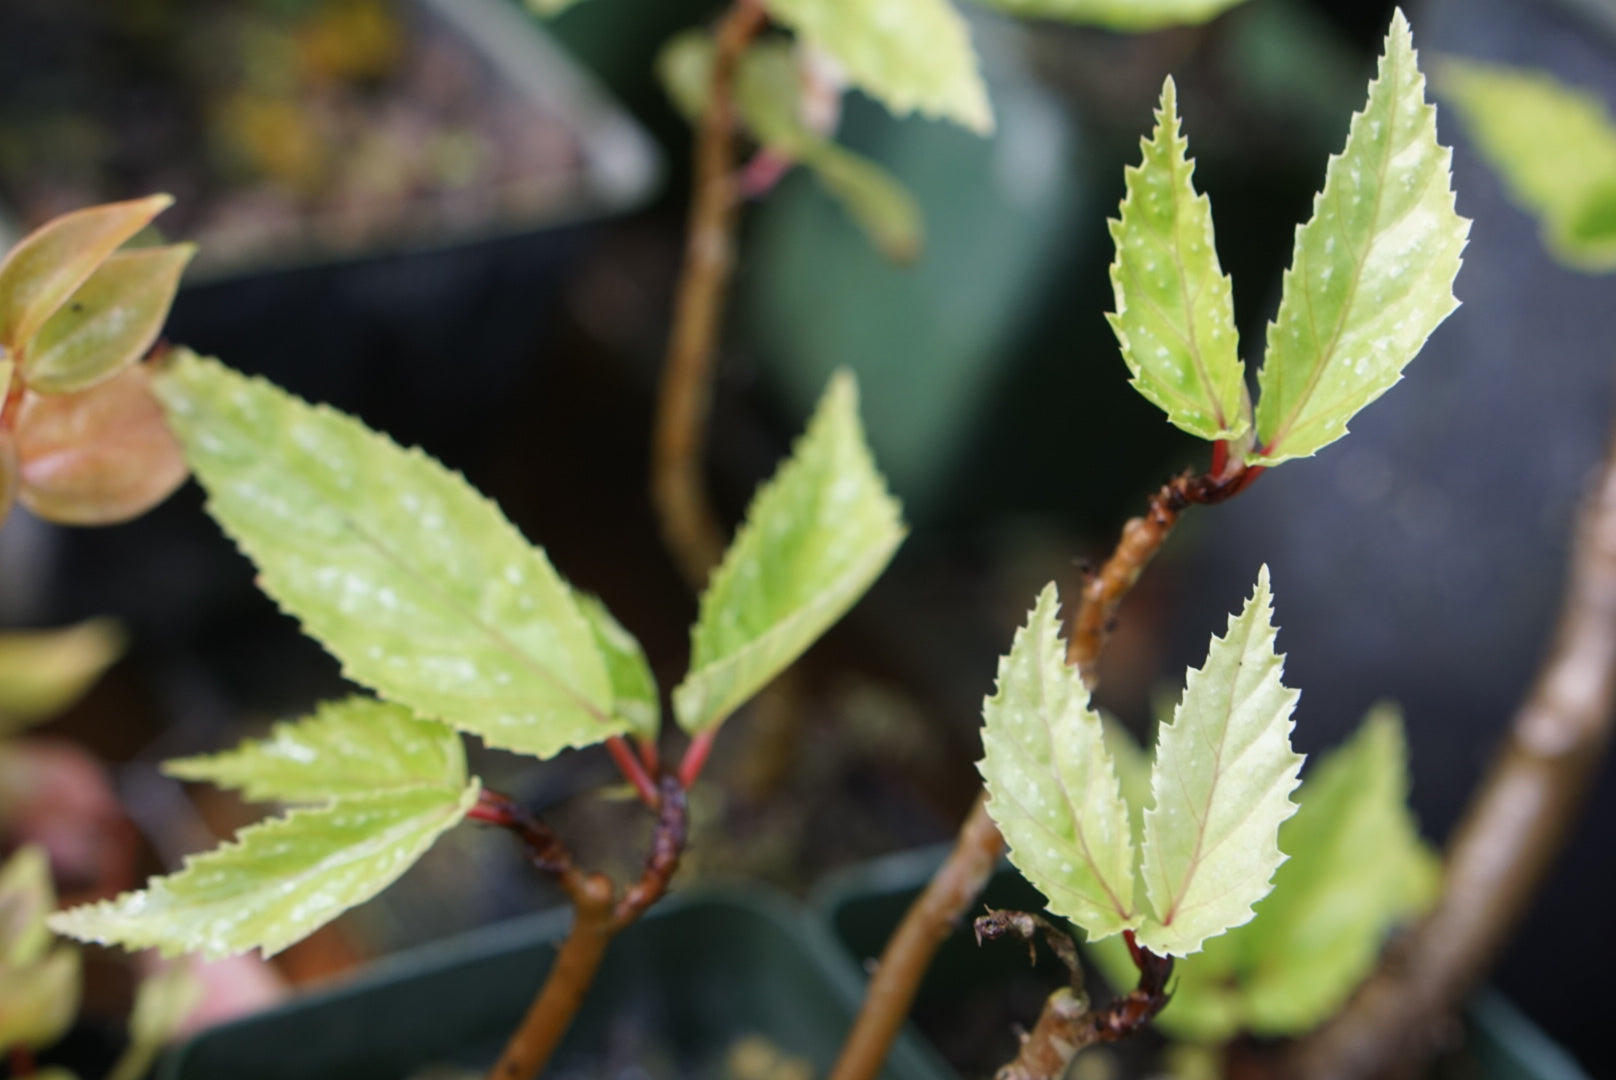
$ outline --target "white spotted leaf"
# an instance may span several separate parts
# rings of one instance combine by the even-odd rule
[[[850,373],[836,374],[790,457],[754,497],[743,524],[702,595],[692,637],[690,672],[672,695],[678,724],[693,734],[718,725],[798,657],[858,600],[884,569],[906,534],[899,507],[875,466],[859,422],[856,385]]]
[[[1432,332],[1458,304],[1452,290],[1470,224],[1455,212],[1449,150],[1437,142],[1434,107],[1428,104],[1408,22],[1396,11],[1364,109],[1353,116],[1343,152],[1331,158],[1311,219],[1297,230],[1291,267],[1285,272],[1278,317],[1269,327],[1256,413],[1257,445],[1247,462],[1266,466],[1311,455],[1345,434],[1350,418],[1394,385]]]
[[[266,382],[183,351],[157,381],[157,392],[208,499],[208,510],[258,567],[261,587],[342,662],[346,675],[383,697],[480,737],[492,746],[548,758],[567,747],[591,745],[635,727],[614,709],[611,681],[590,623],[546,557],[463,479],[417,449],[405,449],[331,408],[308,404]]]
[[[1210,202],[1195,190],[1186,139],[1180,134],[1174,82],[1166,79],[1152,137],[1142,141],[1143,161],[1125,171],[1126,191],[1118,219],[1108,223],[1116,251],[1110,270],[1117,311],[1108,317],[1133,377],[1133,385],[1180,429],[1207,440],[1236,439],[1250,428],[1244,366],[1239,358],[1230,280],[1222,271],[1215,248]]]
[[[1159,954],[1183,956],[1200,950],[1205,940],[1251,920],[1252,906],[1271,891],[1273,874],[1284,859],[1277,842],[1280,827],[1297,809],[1290,799],[1303,759],[1291,748],[1292,712],[1299,694],[1282,684],[1283,658],[1276,651],[1267,566],[1261,569],[1254,593],[1238,616],[1231,616],[1226,636],[1213,638],[1205,666],[1188,673],[1185,689],[1172,722],[1159,729],[1152,783],[1153,805],[1145,812],[1141,872],[1150,904],[1149,915],[1137,932],[1139,944]]]
[[[1122,793],[1101,717],[1091,708],[1088,690],[1076,669],[1066,666],[1056,587],[1051,583],[1042,591],[1028,619],[999,665],[996,692],[983,703],[983,759],[979,765],[988,795],[987,809],[1008,843],[1011,862],[1048,900],[1049,908],[1085,930],[1090,941],[1105,938],[1140,925],[1141,917],[1135,905],[1135,854],[1129,806]]]

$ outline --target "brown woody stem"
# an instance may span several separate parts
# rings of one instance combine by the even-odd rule
[[[735,175],[733,85],[739,57],[767,20],[760,0],[736,0],[717,26],[708,103],[698,131],[687,239],[653,433],[651,494],[666,545],[689,583],[699,589],[724,550],[723,534],[708,498],[701,473],[718,327],[732,270],[737,193]]]
[[[1283,1071],[1308,1080],[1343,1080],[1413,1071],[1429,1059],[1449,1018],[1479,982],[1521,920],[1565,840],[1609,740],[1616,692],[1616,448],[1614,444],[1583,512],[1571,554],[1565,597],[1555,641],[1491,768],[1449,842],[1443,896],[1435,910],[1398,946],[1340,1014],[1293,1048]]]
[[[1003,840],[986,809],[985,796],[979,794],[946,859],[919,898],[910,907],[886,947],[870,980],[863,1004],[828,1080],[875,1080],[934,955],[979,896],[1005,847]],[[1180,511],[1190,504],[1220,502],[1244,490],[1264,469],[1228,463],[1226,451],[1220,470],[1201,475],[1185,474],[1173,480],[1152,497],[1146,516],[1128,521],[1114,552],[1086,588],[1074,619],[1067,659],[1092,687],[1097,681],[1095,667],[1121,602],[1169,535]]]

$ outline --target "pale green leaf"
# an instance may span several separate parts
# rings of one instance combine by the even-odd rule
[[[62,394],[84,390],[140,359],[155,341],[171,307],[182,272],[196,250],[193,244],[182,244],[113,253],[46,322],[23,358],[23,379],[37,393]]]
[[[90,207],[54,218],[22,239],[0,264],[0,344],[15,354],[23,354],[42,326],[116,249],[142,229],[174,200],[168,195],[154,195],[140,199]]]
[[[1171,26],[1203,23],[1244,0],[977,0],[982,4],[1025,18],[1047,18],[1123,31],[1147,31]]]
[[[421,787],[345,799],[327,806],[299,809],[240,831],[235,841],[188,859],[182,871],[150,880],[145,890],[58,913],[49,920],[56,932],[82,940],[121,945],[132,950],[156,947],[165,955],[194,951],[212,959],[260,948],[267,957],[297,942],[345,911],[373,897],[410,867],[441,833],[462,819],[478,798],[478,784],[474,779],[463,791]]]
[[[39,960],[26,965],[0,967],[0,1054],[19,1046],[40,1049],[56,1042],[71,1026],[78,1012],[82,985],[82,964],[79,949],[61,946]]]
[[[416,717],[408,708],[360,696],[320,705],[311,717],[277,724],[268,738],[247,740],[231,752],[166,761],[163,768],[168,775],[191,781],[208,781],[225,788],[239,789],[247,800],[307,803],[423,787],[457,791],[466,783],[466,766],[461,738],[453,728],[433,720]]]
[[[1210,200],[1195,191],[1187,141],[1180,133],[1174,81],[1165,80],[1152,138],[1142,141],[1143,163],[1125,170],[1126,192],[1118,219],[1108,222],[1116,252],[1110,271],[1117,311],[1108,317],[1133,378],[1133,385],[1180,429],[1207,440],[1235,439],[1248,429],[1250,420],[1229,279],[1222,271],[1215,248]]]
[[[922,211],[910,192],[885,169],[812,130],[802,119],[802,83],[796,51],[785,41],[767,40],[755,43],[740,57],[734,91],[741,120],[758,142],[784,158],[804,164],[885,257],[904,263],[917,257],[925,241]],[[657,60],[658,72],[669,95],[686,118],[695,122],[705,110],[709,89],[713,43],[710,33],[690,30],[667,42]]]
[[[899,116],[915,111],[927,116],[951,120],[982,135],[993,130],[992,112],[965,21],[947,0],[783,0],[763,0],[770,16],[836,60],[850,81]]]
[[[114,620],[98,618],[58,630],[0,632],[0,736],[55,717],[83,694],[124,651],[125,634]]]
[[[1280,825],[1296,811],[1289,797],[1295,787],[1303,758],[1290,747],[1291,714],[1299,694],[1282,684],[1283,658],[1275,651],[1268,569],[1262,568],[1252,597],[1238,616],[1231,616],[1226,637],[1213,638],[1205,666],[1190,672],[1172,723],[1159,729],[1152,785],[1153,805],[1146,811],[1141,866],[1152,911],[1136,935],[1140,944],[1159,954],[1182,956],[1198,951],[1205,940],[1251,920],[1253,904],[1269,893],[1273,874],[1284,858],[1276,841]]]
[[[690,672],[673,694],[675,716],[686,731],[699,732],[717,725],[791,663],[849,609],[882,572],[906,533],[899,504],[889,493],[871,457],[858,416],[856,385],[850,373],[835,374],[805,432],[784,464],[754,497],[744,522],[701,598],[697,623],[693,629]]]
[[[1549,251],[1575,267],[1599,271],[1616,270],[1616,216],[1610,209],[1616,202],[1616,127],[1602,98],[1596,93],[1574,89],[1545,72],[1466,60],[1444,58],[1434,74],[1435,89],[1457,109],[1478,149],[1502,178],[1515,200],[1539,218]]]
[[[616,619],[596,596],[575,592],[575,599],[581,612],[589,623],[597,646],[605,664],[613,695],[613,709],[618,718],[628,724],[633,734],[648,740],[656,740],[661,719],[659,689],[641,645]]]
[[[204,986],[202,981],[185,962],[176,962],[145,978],[138,987],[129,1023],[130,1041],[106,1080],[137,1080],[146,1075],[161,1048],[176,1035],[200,1002]]]
[[[56,904],[48,857],[44,849],[34,844],[26,844],[15,851],[0,870],[0,966],[19,966],[33,963],[43,956],[50,942],[50,935],[44,920]]]
[[[209,494],[208,510],[258,566],[263,589],[342,661],[346,675],[384,697],[479,736],[489,745],[548,758],[566,747],[592,745],[632,727],[613,711],[609,677],[589,623],[542,551],[530,545],[493,505],[454,473],[417,449],[407,450],[329,407],[312,406],[260,379],[246,377],[215,362],[183,352],[157,382],[158,393],[195,473]]]
[[[1323,189],[1315,198],[1312,218],[1297,231],[1291,267],[1285,272],[1278,317],[1269,327],[1256,414],[1259,445],[1247,461],[1267,466],[1310,455],[1346,434],[1348,420],[1393,385],[1438,324],[1458,305],[1452,290],[1470,225],[1454,211],[1449,150],[1436,141],[1435,110],[1428,102],[1408,23],[1397,11],[1364,109],[1353,116],[1344,150],[1330,160]]]
[[[1258,918],[1238,932],[1246,1028],[1261,1036],[1300,1035],[1336,1012],[1374,967],[1390,928],[1426,910],[1436,899],[1441,880],[1438,858],[1421,840],[1407,803],[1407,755],[1400,716],[1392,706],[1373,711],[1352,739],[1313,768],[1298,793],[1299,811],[1280,829],[1280,847],[1290,858],[1275,874],[1273,893],[1257,907]]]
[[[996,693],[984,702],[983,759],[979,765],[989,798],[987,808],[1008,844],[1011,863],[1048,899],[1050,909],[1085,930],[1091,941],[1139,926],[1140,916],[1134,905],[1134,847],[1129,808],[1121,793],[1100,717],[1090,706],[1089,693],[1077,669],[1066,666],[1056,585],[1043,589],[1025,627],[1017,632],[1009,653],[999,661]]]

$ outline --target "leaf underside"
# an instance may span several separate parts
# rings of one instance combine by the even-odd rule
[[[1025,18],[1047,18],[1123,31],[1148,31],[1170,26],[1203,23],[1244,0],[977,0],[983,4]]]
[[[873,463],[857,414],[857,390],[851,375],[841,371],[834,378],[790,457],[754,497],[743,524],[701,598],[692,638],[690,672],[672,696],[679,725],[692,734],[716,726],[799,656],[856,602],[883,570],[906,534],[899,507]]]
[[[1400,11],[1394,15],[1376,77],[1370,84],[1366,106],[1353,117],[1344,150],[1330,160],[1323,189],[1315,198],[1312,218],[1297,231],[1291,266],[1285,273],[1278,317],[1269,327],[1255,419],[1259,445],[1246,460],[1266,466],[1312,454],[1345,434],[1349,419],[1393,385],[1437,325],[1458,305],[1452,291],[1470,223],[1455,213],[1449,150],[1437,143],[1434,108],[1428,103],[1408,23]]]
[[[1457,109],[1478,149],[1500,175],[1515,201],[1539,217],[1549,251],[1576,268],[1595,271],[1616,270],[1616,126],[1600,96],[1564,85],[1548,73],[1449,57],[1441,61],[1433,77],[1437,91]]]
[[[240,375],[214,361],[183,352],[158,380],[158,393],[197,477],[208,492],[210,512],[259,569],[261,587],[342,662],[345,674],[384,697],[481,737],[488,745],[544,757],[630,730],[633,725],[614,712],[610,680],[588,621],[542,551],[530,545],[493,505],[460,477],[417,449],[405,449],[331,408],[310,405],[260,379]]]
[[[1253,905],[1270,891],[1272,876],[1284,858],[1276,842],[1280,825],[1296,811],[1291,799],[1303,758],[1290,748],[1291,714],[1299,694],[1282,684],[1283,658],[1276,651],[1267,566],[1260,571],[1255,593],[1238,616],[1231,616],[1226,637],[1213,639],[1205,666],[1190,672],[1174,720],[1159,731],[1152,786],[1153,804],[1145,813],[1141,868],[1152,915],[1138,930],[1138,943],[1158,954],[1184,956],[1199,950],[1206,939],[1250,920]]]
[[[1134,906],[1134,849],[1129,807],[1121,792],[1100,716],[1090,708],[1088,691],[1076,669],[1066,666],[1056,588],[1052,583],[1042,591],[1025,627],[1018,631],[1008,654],[1000,660],[996,693],[984,702],[983,759],[979,765],[989,797],[988,810],[1007,841],[1012,863],[1048,899],[1050,910],[1083,928],[1092,941],[1138,926],[1141,918]]]
[[[850,81],[900,117],[913,111],[931,117],[950,120],[983,135],[993,130],[992,113],[966,23],[947,0],[886,0],[878,4],[863,0],[763,0],[770,16],[837,61]]]
[[[221,787],[239,790],[247,800],[308,803],[423,787],[457,791],[466,783],[466,765],[460,735],[443,723],[417,717],[406,707],[357,696],[320,705],[311,717],[277,724],[266,739],[250,739],[224,753],[170,760],[162,767],[168,775],[191,781],[207,781]]]
[[[1244,369],[1239,357],[1230,279],[1222,272],[1215,248],[1210,202],[1194,188],[1186,140],[1180,133],[1174,82],[1166,79],[1152,137],[1142,141],[1143,163],[1125,170],[1126,190],[1119,219],[1108,223],[1116,251],[1110,270],[1117,311],[1108,316],[1137,389],[1165,412],[1174,426],[1207,440],[1235,439],[1249,428]]]

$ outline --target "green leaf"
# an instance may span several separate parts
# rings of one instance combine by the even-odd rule
[[[130,1042],[108,1076],[108,1080],[137,1080],[146,1075],[161,1048],[178,1033],[201,999],[204,984],[186,963],[178,962],[167,966],[144,979],[138,987],[129,1023]]]
[[[1134,906],[1134,845],[1128,805],[1121,792],[1100,716],[1090,707],[1089,692],[1077,670],[1066,665],[1056,586],[1052,583],[1044,588],[1027,622],[999,664],[996,693],[984,702],[983,759],[979,766],[989,795],[988,810],[1008,843],[1012,863],[1049,901],[1049,909],[1084,929],[1092,941],[1138,926],[1142,918]]]
[[[581,612],[589,623],[597,646],[605,664],[613,695],[613,708],[617,717],[627,724],[631,733],[648,740],[655,740],[659,732],[661,715],[659,689],[641,645],[616,619],[596,596],[575,592],[575,599]]]
[[[1195,190],[1186,139],[1180,134],[1175,85],[1170,76],[1164,83],[1153,137],[1142,141],[1143,164],[1125,170],[1126,190],[1119,219],[1108,222],[1116,253],[1110,271],[1117,311],[1108,317],[1133,377],[1132,384],[1180,429],[1207,440],[1235,439],[1249,429],[1249,407],[1234,318],[1231,285],[1217,258],[1209,199]]]
[[[116,621],[99,617],[60,630],[0,632],[0,735],[10,734],[58,715],[82,695],[123,652],[126,637]]]
[[[65,394],[87,389],[140,359],[156,339],[174,299],[182,272],[196,250],[193,244],[182,244],[118,252],[109,257],[44,325],[23,358],[23,377],[30,389],[43,394]]]
[[[1275,875],[1273,892],[1258,908],[1258,918],[1240,932],[1245,1025],[1259,1037],[1302,1034],[1335,1013],[1374,967],[1390,927],[1430,908],[1440,889],[1440,866],[1436,855],[1422,842],[1407,803],[1407,753],[1400,716],[1394,707],[1382,706],[1372,711],[1353,738],[1313,768],[1298,794],[1299,810],[1280,830],[1280,846],[1290,857]]]
[[[1515,200],[1540,218],[1546,246],[1559,258],[1580,269],[1603,271],[1616,270],[1616,217],[1610,210],[1616,203],[1616,127],[1600,95],[1574,89],[1545,72],[1445,57],[1434,72],[1435,89],[1457,109],[1478,149],[1501,177]]]
[[[410,788],[344,799],[328,806],[300,809],[242,830],[235,841],[189,859],[181,871],[151,880],[145,890],[62,912],[49,919],[53,930],[82,940],[121,945],[132,950],[157,947],[166,955],[194,951],[212,959],[260,948],[267,958],[296,942],[345,911],[373,897],[410,867],[441,833],[462,819],[477,799],[479,787],[475,779],[461,791],[433,787]]]
[[[82,985],[82,961],[78,948],[61,947],[52,951],[42,959],[24,966],[0,968],[0,1054],[20,1046],[37,1049],[49,1046],[59,1040],[72,1024],[78,1012]]]
[[[979,134],[988,134],[993,128],[992,112],[965,21],[946,0],[886,0],[878,4],[863,0],[763,0],[770,16],[837,61],[850,81],[900,116],[915,110],[926,116],[951,120]]]
[[[1262,567],[1254,593],[1239,616],[1231,616],[1226,637],[1213,638],[1205,666],[1190,671],[1173,722],[1159,729],[1152,788],[1154,803],[1145,813],[1142,871],[1152,911],[1137,933],[1139,944],[1160,954],[1182,956],[1198,951],[1205,940],[1251,920],[1251,906],[1270,892],[1272,876],[1284,858],[1277,843],[1279,826],[1297,809],[1290,799],[1303,759],[1290,748],[1291,714],[1299,694],[1282,684],[1283,658],[1275,652],[1268,569]]]
[[[554,17],[569,9],[582,0],[526,0],[528,7],[536,13],[545,17]]]
[[[1123,31],[1146,31],[1172,26],[1203,23],[1244,0],[977,0],[985,5],[1024,18],[1047,18]]]
[[[306,803],[427,787],[457,792],[466,782],[466,765],[460,735],[443,723],[417,717],[406,707],[353,696],[342,701],[323,703],[310,718],[276,724],[268,738],[247,740],[230,752],[167,761],[162,768],[169,775],[189,781],[208,781],[224,788],[239,789],[248,800]]]
[[[916,259],[924,243],[924,222],[919,206],[911,193],[884,168],[815,132],[802,120],[801,79],[795,48],[782,40],[765,40],[753,44],[740,58],[734,92],[742,121],[759,143],[788,159],[802,163],[884,255],[898,263]],[[710,34],[697,30],[679,34],[665,45],[657,61],[658,72],[671,99],[688,120],[695,123],[706,109],[714,44]]]
[[[49,319],[110,255],[173,202],[169,195],[153,195],[141,199],[90,207],[57,217],[36,229],[15,246],[0,265],[0,346],[24,355],[35,336]]]
[[[210,512],[259,568],[261,587],[343,662],[345,674],[384,697],[479,736],[489,745],[547,758],[570,746],[589,746],[633,726],[614,712],[610,682],[590,624],[542,551],[531,546],[494,506],[461,478],[417,449],[407,450],[331,408],[310,405],[263,381],[184,352],[158,381],[157,391],[196,475],[208,492]]]
[[[1363,110],[1353,116],[1344,150],[1332,158],[1311,219],[1297,230],[1291,267],[1285,272],[1278,318],[1269,327],[1255,422],[1260,445],[1247,462],[1268,465],[1311,455],[1346,433],[1348,420],[1397,382],[1430,334],[1457,305],[1452,289],[1470,224],[1454,212],[1449,150],[1437,143],[1434,108],[1428,104],[1408,24],[1400,10],[1394,14],[1385,49]]]
[[[716,726],[790,664],[847,611],[882,572],[905,535],[900,506],[889,493],[871,457],[858,416],[856,384],[849,373],[835,374],[805,432],[775,476],[756,493],[742,526],[703,595],[692,637],[691,670],[672,696],[679,725],[693,734]]]
[[[0,967],[12,967],[32,964],[45,954],[51,937],[44,921],[56,904],[48,857],[43,848],[32,843],[19,847],[0,870]]]

